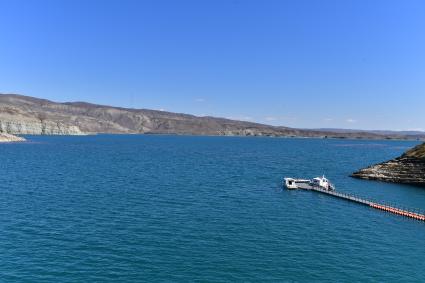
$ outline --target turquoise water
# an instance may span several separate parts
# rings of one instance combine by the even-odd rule
[[[82,137],[29,137],[29,143],[0,144],[0,282],[124,282],[156,281],[176,282],[275,281],[394,282],[425,282],[425,224],[312,192],[283,190],[280,185],[284,176],[313,177],[325,173],[336,185],[338,190],[414,208],[425,208],[425,189],[413,187],[352,179],[347,176],[356,169],[394,157],[416,144],[415,142],[258,138],[152,136],[115,136],[101,135]]]

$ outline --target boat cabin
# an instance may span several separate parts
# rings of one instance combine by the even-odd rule
[[[328,179],[327,180],[324,176],[322,177],[317,177],[313,179],[312,178],[311,185],[314,186],[315,186],[323,188],[327,190],[334,190],[334,188],[332,184],[330,183]]]

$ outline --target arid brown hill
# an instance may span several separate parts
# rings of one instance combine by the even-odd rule
[[[255,123],[210,117],[199,117],[191,115],[142,109],[132,109],[98,105],[82,102],[58,103],[43,99],[13,94],[0,94],[0,132],[12,134],[60,134],[71,135],[75,134],[108,133],[153,134],[215,135],[260,136],[276,136],[333,137],[381,139],[386,138],[407,138],[402,135],[384,135],[375,133],[351,131],[347,133],[296,129],[284,127],[277,127]]]

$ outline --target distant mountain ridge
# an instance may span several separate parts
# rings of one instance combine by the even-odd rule
[[[335,132],[331,131],[299,129],[273,126],[250,122],[211,117],[199,117],[187,114],[183,114],[154,110],[125,108],[94,104],[83,102],[70,102],[60,103],[38,98],[14,94],[0,94],[0,133],[17,134],[51,134],[74,135],[104,133],[119,134],[165,134],[198,135],[239,136],[314,137],[344,138],[393,139],[405,139],[410,137],[405,135],[395,134],[382,134],[360,131]]]
[[[424,138],[425,136],[425,131],[409,130],[404,131],[384,130],[370,130],[350,129],[329,128],[321,128],[317,129],[311,129],[314,130],[330,132],[338,133],[357,132],[365,132],[378,134],[383,135],[403,135],[415,137]]]

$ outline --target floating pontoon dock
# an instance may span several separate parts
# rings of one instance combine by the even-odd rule
[[[336,190],[330,190],[323,188],[319,186],[314,186],[306,180],[302,180],[292,179],[288,178],[296,183],[296,189],[300,189],[314,191],[324,194],[336,197],[337,198],[343,199],[361,204],[377,209],[385,211],[391,213],[422,221],[425,221],[425,213],[422,211],[413,211],[408,209],[400,208],[391,205],[383,204],[368,200],[352,195],[335,191]]]

